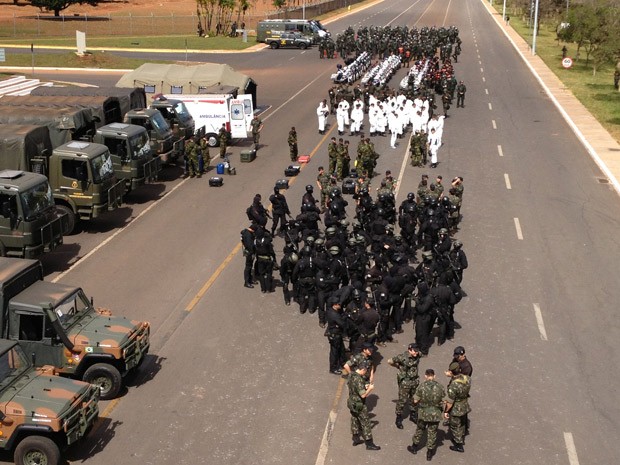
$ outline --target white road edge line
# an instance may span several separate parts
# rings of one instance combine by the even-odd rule
[[[506,172],[504,175],[504,176],[506,187],[509,190],[511,190],[511,185],[510,181],[509,176]]]
[[[324,431],[316,461],[315,460],[315,465],[324,465],[329,447],[329,444],[335,424],[337,417],[337,412],[331,411],[329,415],[329,418]]]
[[[500,145],[497,146],[499,156],[502,157],[503,157],[503,153],[502,146]]]
[[[538,303],[534,303],[533,305],[538,327],[540,334],[542,340],[547,341],[548,339],[541,312],[540,307]]]
[[[579,465],[579,462],[575,445],[572,433],[568,432],[564,432],[564,437],[567,451],[570,465]]]
[[[519,219],[515,217],[514,220],[514,222],[517,234],[517,237],[519,240],[523,240],[523,236],[520,224]]]

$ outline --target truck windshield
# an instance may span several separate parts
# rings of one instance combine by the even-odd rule
[[[91,160],[91,164],[93,175],[93,182],[96,183],[101,183],[101,182],[114,174],[113,166],[109,151],[108,151],[96,157]]]
[[[170,131],[170,127],[160,112],[153,115],[151,120],[153,125],[157,132],[161,135],[166,135],[167,132]]]
[[[53,197],[51,188],[48,182],[46,181],[29,189],[22,193],[21,196],[22,207],[24,214],[24,219],[28,221],[32,220],[46,210],[54,205]]]
[[[150,152],[150,143],[149,138],[147,132],[144,132],[130,138],[129,141],[131,149],[131,155],[133,159],[138,159],[146,157]]]
[[[181,121],[187,121],[191,116],[184,102],[179,102],[175,104],[173,108],[176,113],[178,117]]]
[[[23,352],[18,346],[14,346],[12,349],[0,355],[0,387],[4,387],[11,383],[13,380],[29,368],[29,364]]]
[[[54,310],[63,328],[67,329],[77,319],[76,317],[88,310],[90,308],[90,304],[82,290],[78,290],[59,305]]]

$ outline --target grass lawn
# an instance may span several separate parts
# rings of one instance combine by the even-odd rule
[[[537,54],[575,96],[611,134],[620,143],[620,93],[613,88],[614,65],[610,65],[598,70],[595,76],[590,65],[586,65],[585,52],[581,49],[581,58],[576,61],[577,53],[576,44],[556,42],[555,24],[551,25],[542,24],[539,33],[536,43],[536,50]],[[532,31],[520,17],[511,14],[510,25],[531,45],[532,43]],[[561,64],[562,54],[562,48],[564,44],[568,50],[567,55],[573,59],[573,66],[569,69],[564,69]]]
[[[206,38],[193,35],[182,36],[175,35],[173,36],[143,36],[87,37],[87,49],[91,47],[104,48],[151,49],[177,49],[183,52],[186,48],[192,50],[242,50],[257,44],[254,37],[248,37],[248,42],[243,42],[241,37],[235,38],[216,36]],[[52,38],[18,39],[1,38],[0,42],[4,45],[25,45],[30,46],[31,43],[35,45],[48,46],[76,47],[76,38]]]

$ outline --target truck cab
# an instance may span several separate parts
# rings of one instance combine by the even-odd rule
[[[50,158],[43,161],[49,163],[48,176],[57,208],[68,216],[67,227],[68,232],[73,231],[78,220],[82,219],[86,220],[98,217],[104,212],[117,209],[121,205],[125,187],[123,180],[117,180],[109,150],[105,145],[81,141],[72,141],[54,149]]]
[[[98,128],[93,141],[104,145],[109,148],[115,173],[118,178],[124,180],[128,192],[145,183],[156,180],[161,169],[161,162],[159,157],[153,157],[148,134],[144,127],[125,123],[113,123]]]
[[[161,95],[154,99],[149,107],[159,110],[164,118],[168,123],[176,139],[180,139],[187,140],[194,136],[196,129],[194,119],[182,100],[168,98]]]
[[[73,444],[86,436],[98,418],[99,410],[98,404],[99,394],[97,387],[83,382],[65,379],[54,375],[52,366],[34,369],[28,356],[15,341],[0,339],[0,449],[14,452],[14,462],[19,465],[24,464],[38,464],[57,465],[60,460],[60,451]]]
[[[52,365],[58,374],[88,382],[99,386],[102,400],[116,397],[123,386],[122,378],[141,364],[148,351],[150,343],[150,326],[148,322],[133,321],[123,317],[114,317],[109,310],[96,309],[80,287],[43,281],[40,262],[20,260],[18,264],[6,258],[0,258],[0,284],[4,299],[3,333],[7,338],[18,342],[26,353],[33,355],[36,365]]]
[[[66,218],[56,209],[51,188],[46,177],[42,175],[18,170],[1,170],[0,175],[0,256],[11,256],[23,258],[37,258],[45,252],[54,250],[63,243],[63,231],[66,227]]]
[[[164,118],[160,111],[152,108],[147,109],[136,109],[128,111],[124,117],[124,122],[129,124],[138,125],[144,127],[148,133],[151,149],[155,155],[159,157],[162,163],[169,163],[177,159],[178,157],[183,155],[181,141],[175,139],[172,131],[168,123]]]

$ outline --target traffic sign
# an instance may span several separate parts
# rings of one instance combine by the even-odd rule
[[[562,66],[566,69],[568,69],[572,67],[573,62],[571,58],[570,57],[566,57],[562,59]]]

